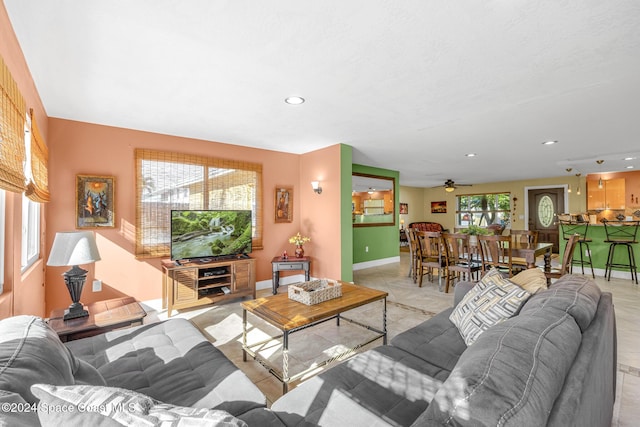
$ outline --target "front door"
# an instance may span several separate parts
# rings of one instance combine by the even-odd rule
[[[553,253],[559,253],[559,233],[555,214],[560,213],[564,213],[564,188],[549,188],[547,189],[541,189],[529,190],[528,194],[529,218],[529,229],[538,231],[538,242],[548,242],[553,243]]]

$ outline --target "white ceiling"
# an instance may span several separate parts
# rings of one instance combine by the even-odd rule
[[[402,0],[275,0],[109,0],[3,0],[48,116],[301,154],[340,142],[354,147],[353,162],[400,171],[401,185],[434,187],[449,178],[463,184],[566,175],[568,166],[581,173],[621,170],[629,163],[640,169],[640,0]],[[304,105],[292,106],[282,101],[292,94],[306,98]],[[555,146],[542,146],[543,140],[559,140]],[[630,163],[619,160],[627,156],[638,158]],[[476,158],[465,158],[469,152],[478,153]],[[594,160],[606,159],[600,168]]]

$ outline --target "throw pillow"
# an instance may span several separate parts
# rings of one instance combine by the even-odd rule
[[[473,344],[483,331],[509,318],[517,313],[521,306],[532,294],[502,276],[498,270],[492,268],[464,297],[451,313],[450,320],[458,329],[467,346]]]
[[[203,408],[183,407],[162,403],[150,397],[134,391],[118,388],[83,385],[65,386],[58,386],[43,384],[34,384],[31,388],[32,393],[40,399],[41,405],[38,416],[43,426],[74,425],[121,426],[142,425],[183,425],[193,427],[205,426],[238,427],[247,427],[246,423],[225,411]]]
[[[547,289],[547,279],[543,271],[538,268],[530,268],[522,271],[514,276],[510,278],[511,281],[529,292],[529,293],[534,294],[538,291],[542,289]]]

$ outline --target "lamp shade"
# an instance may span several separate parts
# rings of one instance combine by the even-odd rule
[[[53,244],[47,263],[48,266],[70,266],[93,263],[101,259],[96,243],[94,233],[90,231],[77,231],[73,232],[57,232]]]

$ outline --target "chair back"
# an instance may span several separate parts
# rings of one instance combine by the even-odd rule
[[[439,260],[442,255],[442,247],[441,243],[442,235],[440,232],[419,232],[418,243],[421,247],[422,257],[426,259],[435,260]]]
[[[586,240],[587,236],[589,221],[583,221],[585,215],[580,215],[579,219],[573,219],[570,215],[564,214],[560,214],[557,221],[560,226],[561,233],[564,240],[568,240],[571,236],[575,234],[579,234],[579,240]]]
[[[566,244],[563,256],[563,258],[559,273],[552,277],[557,278],[570,273],[570,271],[573,259],[575,247],[580,238],[580,234],[575,234],[570,236]]]
[[[447,262],[447,265],[453,265],[462,263],[465,264],[470,260],[470,253],[469,235],[464,233],[448,233],[446,232],[442,234],[443,247]]]
[[[533,246],[537,244],[538,240],[538,231],[532,230],[514,230],[510,230],[510,235],[512,238],[513,242],[519,242],[522,244],[527,244]]]
[[[503,233],[505,226],[501,224],[489,224],[486,228],[487,230],[491,230],[492,233],[496,235],[500,235]]]
[[[640,221],[613,221],[603,220],[606,236],[605,242],[610,243],[637,243],[636,238]]]
[[[481,260],[483,275],[493,267],[509,275],[510,278],[513,274],[512,263],[512,236],[492,235],[482,235],[477,237],[480,248]]]

